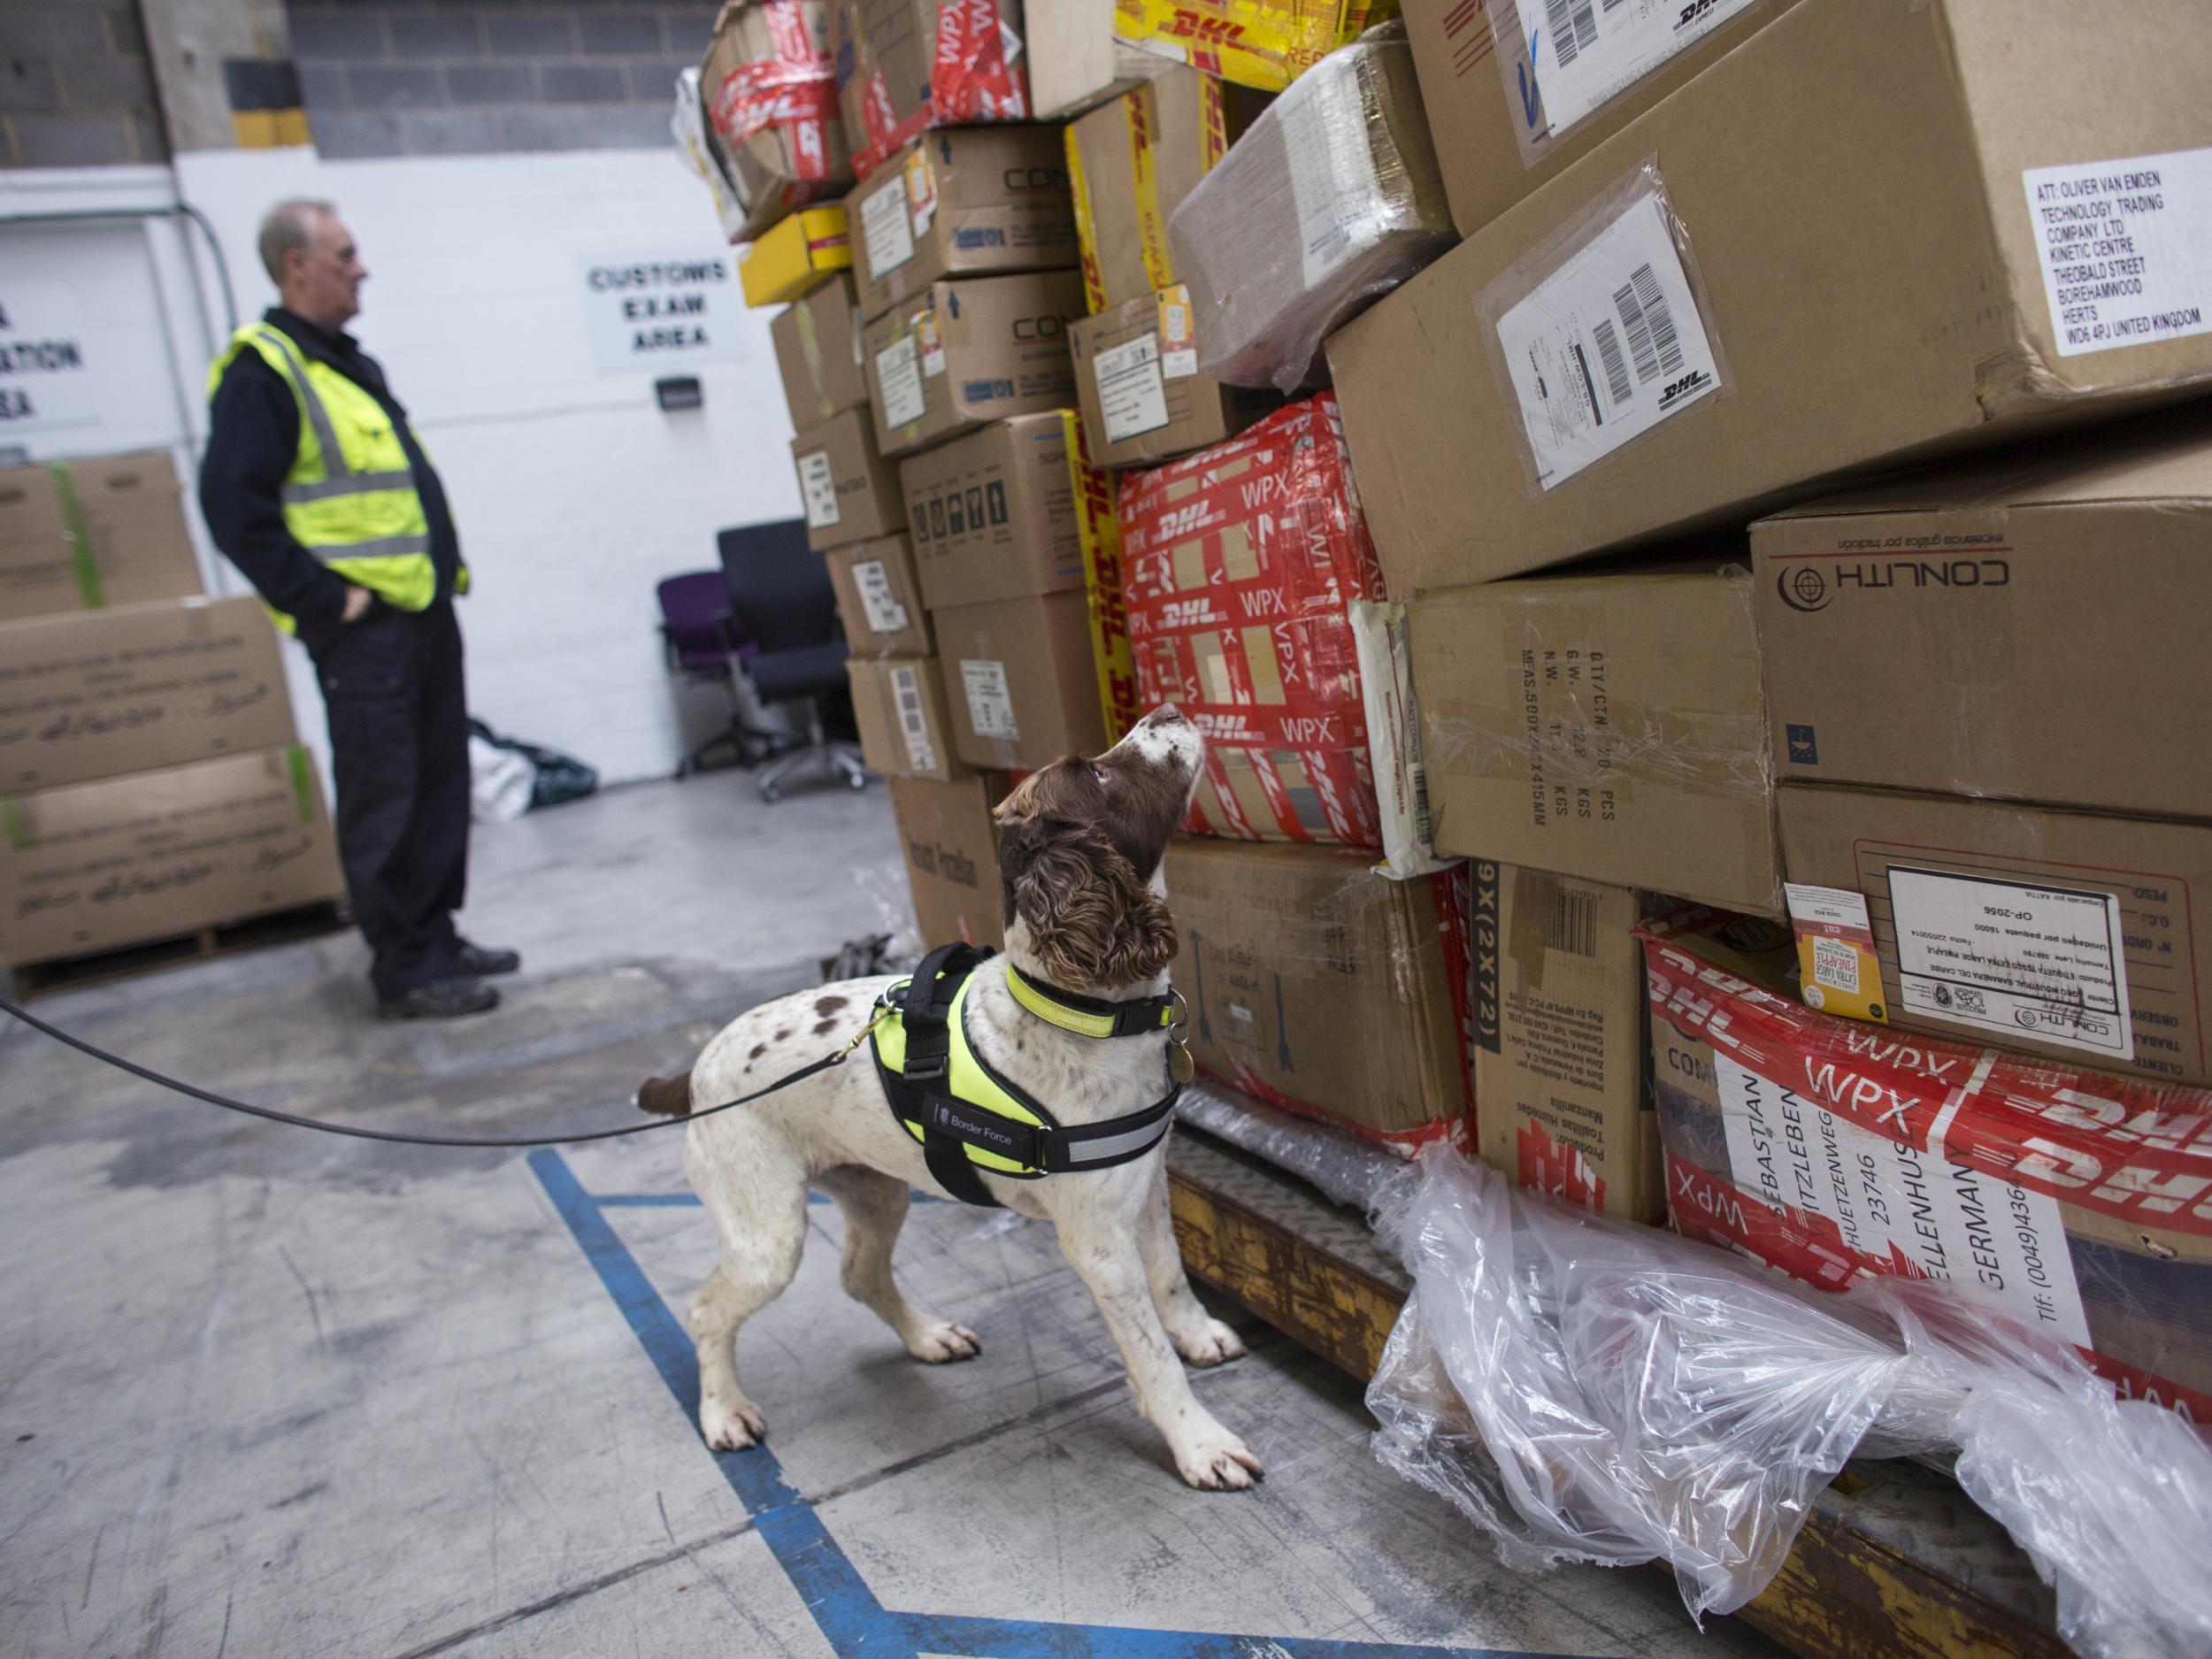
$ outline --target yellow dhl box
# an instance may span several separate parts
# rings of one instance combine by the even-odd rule
[[[1357,37],[1365,28],[1397,18],[1400,0],[1115,0],[1114,32],[1118,39],[1230,81],[1269,92],[1279,92],[1331,51]]]
[[[784,303],[807,294],[833,273],[849,268],[852,263],[845,210],[841,204],[803,209],[788,215],[739,251],[741,286],[748,307],[757,308]]]

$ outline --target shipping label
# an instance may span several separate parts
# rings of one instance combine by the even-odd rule
[[[876,354],[876,373],[887,426],[895,428],[921,419],[926,408],[916,339],[911,334],[904,334]]]
[[[966,659],[960,665],[971,725],[979,736],[1018,741],[1019,734],[1003,662],[991,660]]]
[[[2058,352],[2069,356],[2201,334],[2212,328],[2212,147],[2116,160],[2024,170],[2023,177]]]
[[[1531,120],[1538,134],[1556,138],[1646,75],[1759,0],[1517,0],[1536,98]],[[1517,88],[1512,93],[1517,118],[1526,113]]]
[[[892,180],[863,199],[860,214],[870,277],[875,280],[909,263],[914,256],[915,248],[907,206],[907,193],[902,180]]]
[[[904,606],[893,595],[884,563],[879,559],[856,562],[852,567],[852,574],[870,630],[887,634],[902,633],[910,626],[910,616]]]
[[[1279,110],[1280,125],[1299,234],[1303,284],[1314,288],[1389,231],[1394,208],[1375,173],[1364,140],[1332,132],[1317,101],[1286,98]]]
[[[1655,191],[1645,191],[1496,323],[1498,339],[1518,402],[1540,484],[1548,491],[1634,438],[1710,395],[1721,384],[1717,359],[1672,238],[1668,205]]]
[[[937,770],[938,761],[929,731],[916,664],[899,664],[891,670],[891,681],[905,749],[910,764],[918,773]]]
[[[1892,865],[1888,879],[1899,963],[1900,996],[1904,1006],[1930,1018],[2085,1050],[2121,1062],[2133,1060],[2120,902],[2108,892]]]
[[[1198,352],[1187,285],[1176,284],[1160,290],[1157,299],[1157,330],[1160,342],[1160,369],[1164,380],[1191,378],[1198,373]]]
[[[1877,1133],[1723,1054],[1715,1053],[1716,1079],[1733,1187],[1781,1221],[1782,1227],[1735,1228],[1776,1266],[1824,1288],[1840,1289],[1860,1276],[1883,1274],[1959,1281],[1978,1286],[2017,1321],[2080,1348],[2091,1343],[2057,1199],[1946,1155],[1939,1145],[1899,1141]]]
[[[1098,352],[1093,361],[1107,442],[1117,443],[1168,426],[1169,419],[1156,337],[1148,332],[1123,344]]]
[[[826,450],[818,450],[802,456],[797,463],[807,525],[815,530],[830,528],[839,525],[841,515],[830,458]]]

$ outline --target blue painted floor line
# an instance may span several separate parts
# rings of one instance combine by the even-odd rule
[[[833,1649],[842,1659],[914,1659],[921,1652],[965,1655],[982,1659],[1555,1659],[1517,1651],[1128,1628],[892,1611],[882,1606],[805,1497],[787,1484],[772,1451],[762,1446],[741,1452],[708,1452]],[[699,1202],[690,1194],[594,1194],[585,1191],[559,1152],[544,1148],[530,1153],[527,1163],[695,1432],[699,1382],[693,1341],[602,1212],[607,1209],[676,1207]]]

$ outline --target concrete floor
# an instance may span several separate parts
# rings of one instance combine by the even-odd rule
[[[824,1206],[798,1282],[744,1334],[748,1387],[771,1418],[767,1449],[710,1455],[687,1415],[695,1379],[680,1311],[713,1258],[710,1232],[682,1183],[675,1133],[534,1155],[380,1147],[255,1123],[165,1094],[12,1026],[0,1033],[0,1653],[12,1655],[1379,1655],[1490,1650],[1616,1655],[1772,1652],[1726,1620],[1698,1636],[1658,1572],[1509,1574],[1454,1511],[1374,1463],[1356,1387],[1233,1310],[1252,1355],[1196,1381],[1202,1398],[1266,1458],[1267,1484],[1244,1495],[1187,1491],[1131,1404],[1104,1331],[1043,1227],[938,1202],[915,1206],[900,1270],[920,1300],[981,1333],[984,1356],[953,1369],[922,1368],[835,1286],[837,1211]],[[467,932],[526,955],[498,1014],[449,1025],[388,1026],[371,1020],[358,941],[342,934],[41,1001],[41,1015],[153,1067],[243,1097],[382,1125],[528,1134],[625,1122],[626,1094],[649,1071],[680,1070],[715,1026],[760,998],[806,982],[842,940],[896,920],[900,873],[884,795],[825,792],[763,807],[741,775],[628,788],[480,833]]]

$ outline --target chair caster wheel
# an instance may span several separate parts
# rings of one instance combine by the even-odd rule
[[[762,797],[766,803],[773,803],[780,800],[780,788],[774,786],[766,786],[761,791]]]
[[[849,787],[856,792],[865,790],[867,780],[864,775],[854,775],[849,778]]]

